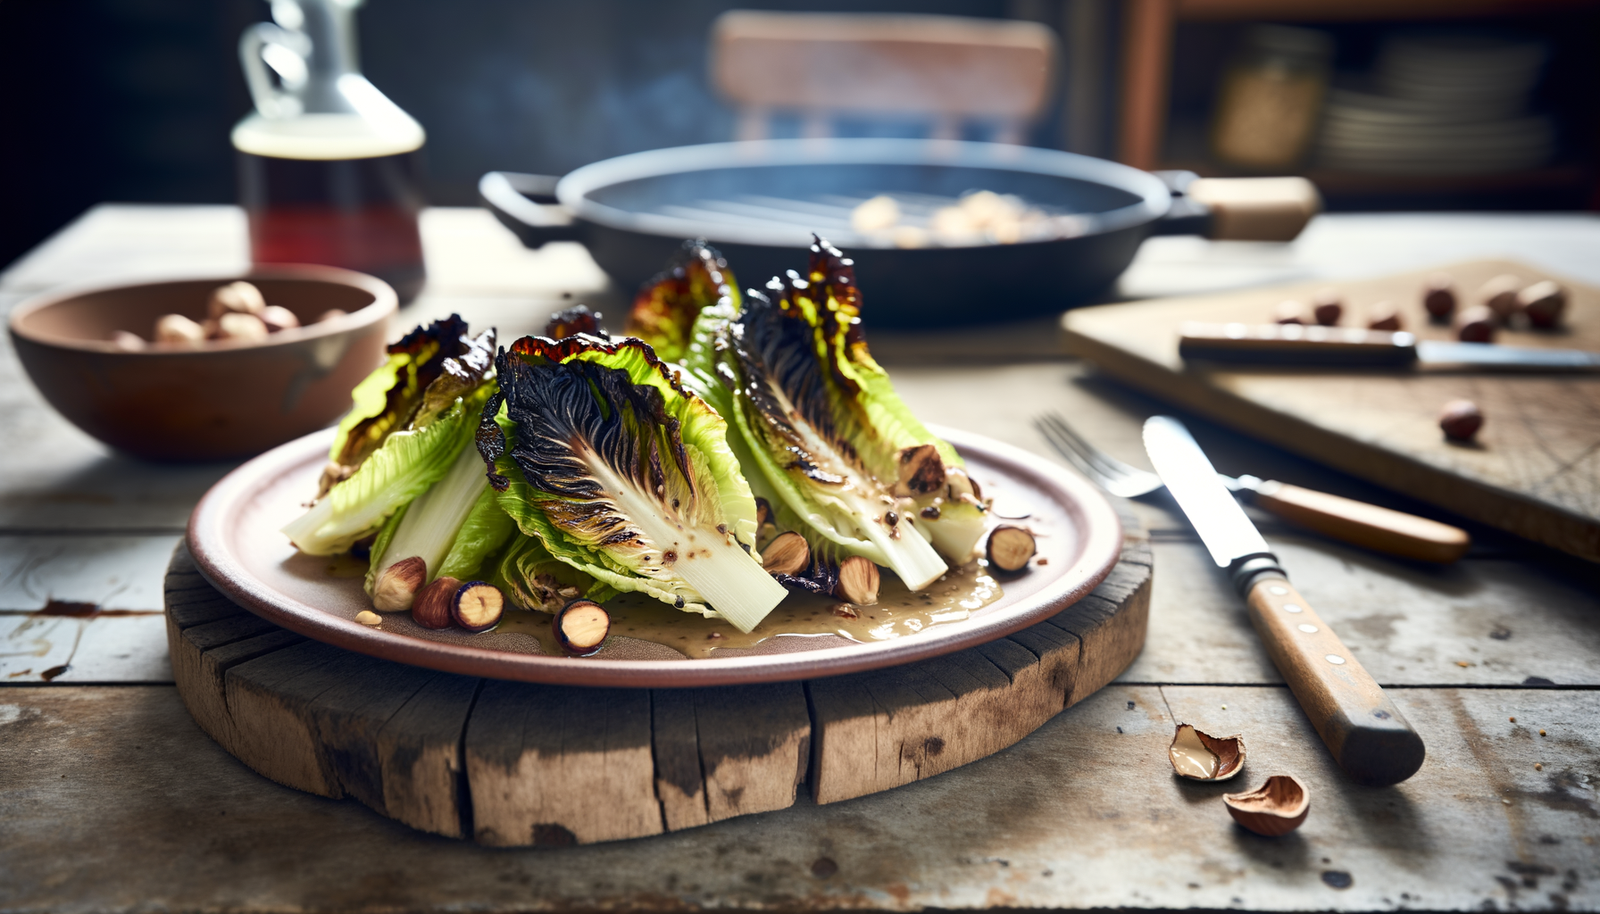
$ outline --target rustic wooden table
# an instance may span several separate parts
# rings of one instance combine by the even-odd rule
[[[192,505],[229,465],[157,466],[113,455],[52,413],[25,378],[8,343],[0,356],[0,910],[255,910],[1109,907],[1242,909],[1597,909],[1600,893],[1600,569],[1482,530],[1464,562],[1438,569],[1368,554],[1266,521],[1261,526],[1299,584],[1428,741],[1429,759],[1419,774],[1394,789],[1358,788],[1338,772],[1256,641],[1240,604],[1171,504],[1156,499],[1134,506],[1152,532],[1156,571],[1147,648],[1120,680],[997,756],[881,795],[740,818],[656,838],[562,849],[496,850],[414,832],[355,803],[302,795],[256,775],[199,732],[174,692],[161,610],[161,579]],[[1587,216],[1328,216],[1288,247],[1159,238],[1147,244],[1120,289],[1128,297],[1190,293],[1265,282],[1372,275],[1476,256],[1511,256],[1600,283],[1600,220]],[[1139,423],[1162,406],[1055,354],[1051,324],[997,330],[872,337],[918,415],[1048,454],[1029,419],[1055,409],[1116,455],[1140,465]],[[425,216],[430,291],[401,315],[404,323],[451,310],[512,335],[534,329],[570,296],[616,311],[623,303],[580,247],[526,251],[482,211],[440,209]],[[232,208],[105,206],[92,211],[0,277],[0,311],[38,290],[72,282],[245,267],[244,221]],[[1214,787],[1174,779],[1164,753],[1176,718],[1250,739],[1245,783],[1294,772],[1314,794],[1309,821],[1289,838],[1263,840],[1233,827]],[[1247,471],[1407,509],[1409,502],[1195,420],[1194,431],[1224,471]]]

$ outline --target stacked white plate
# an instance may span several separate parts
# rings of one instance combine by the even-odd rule
[[[1548,51],[1542,43],[1474,35],[1402,36],[1390,39],[1381,50],[1372,74],[1366,79],[1344,79],[1330,92],[1318,148],[1318,162],[1325,167],[1369,173],[1463,175],[1523,170],[1545,164],[1555,151],[1555,129],[1550,117],[1527,113],[1527,100],[1539,78]]]

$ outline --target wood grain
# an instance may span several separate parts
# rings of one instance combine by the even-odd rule
[[[349,797],[418,830],[500,846],[584,844],[653,835],[793,806],[802,783],[823,803],[887,790],[984,758],[1015,743],[1119,675],[1143,647],[1150,592],[1152,554],[1143,529],[1123,505],[1124,545],[1119,563],[1095,592],[1055,617],[989,644],[910,666],[809,682],[703,689],[589,689],[482,680],[409,667],[340,650],[279,629],[228,601],[201,579],[185,546],[175,551],[165,583],[169,644],[179,694],[202,730],[256,771],[289,787],[326,797]]]
[[[1062,321],[1066,346],[1124,382],[1258,438],[1452,512],[1594,561],[1600,561],[1600,376],[1472,373],[1437,371],[1353,371],[1184,365],[1177,353],[1178,326],[1185,321],[1266,323],[1278,301],[1307,300],[1327,283],[1303,283],[1220,295],[1096,307],[1069,312]],[[1502,331],[1497,340],[1506,344],[1600,350],[1600,290],[1556,277],[1521,263],[1487,260],[1448,265],[1465,307],[1488,278],[1505,272],[1529,281],[1554,277],[1571,291],[1565,327],[1557,333],[1517,329]],[[1399,307],[1407,329],[1426,339],[1450,339],[1450,328],[1427,322],[1419,293],[1430,270],[1332,285],[1345,298],[1345,324],[1360,324],[1367,309],[1385,300]],[[1446,442],[1436,423],[1442,404],[1461,397],[1480,405],[1487,419],[1473,446]]]

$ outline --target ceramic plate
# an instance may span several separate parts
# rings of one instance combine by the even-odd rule
[[[1000,579],[1003,595],[965,618],[885,640],[853,641],[836,634],[777,636],[748,649],[714,651],[710,657],[691,659],[665,645],[614,634],[600,654],[584,659],[543,653],[538,639],[505,623],[497,630],[475,636],[455,629],[431,631],[414,624],[407,613],[385,615],[382,627],[372,628],[354,621],[357,613],[371,606],[349,562],[300,555],[278,530],[301,512],[314,492],[331,440],[331,429],[298,439],[251,460],[217,483],[198,504],[189,522],[187,542],[203,576],[235,602],[285,628],[331,645],[390,660],[465,675],[558,684],[623,687],[703,686],[806,679],[880,668],[928,658],[990,641],[1054,615],[1089,593],[1110,572],[1120,552],[1122,529],[1111,506],[1096,488],[1045,459],[987,438],[946,429],[934,429],[961,452],[985,496],[993,498],[997,511],[1036,532],[1041,560],[1018,576]]]

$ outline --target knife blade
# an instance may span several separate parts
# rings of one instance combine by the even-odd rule
[[[1568,349],[1506,346],[1496,344],[1421,340],[1411,333],[1291,324],[1248,325],[1187,322],[1180,327],[1179,353],[1184,359],[1240,363],[1334,366],[1455,367],[1500,370],[1563,372],[1600,371],[1600,352]]]
[[[1339,765],[1360,783],[1383,785],[1401,782],[1420,769],[1426,749],[1403,715],[1342,642],[1291,585],[1276,556],[1220,480],[1211,463],[1184,426],[1172,417],[1154,416],[1144,424],[1144,443],[1153,465],[1219,567],[1227,569],[1235,587],[1247,603],[1252,623],[1274,662]]]

